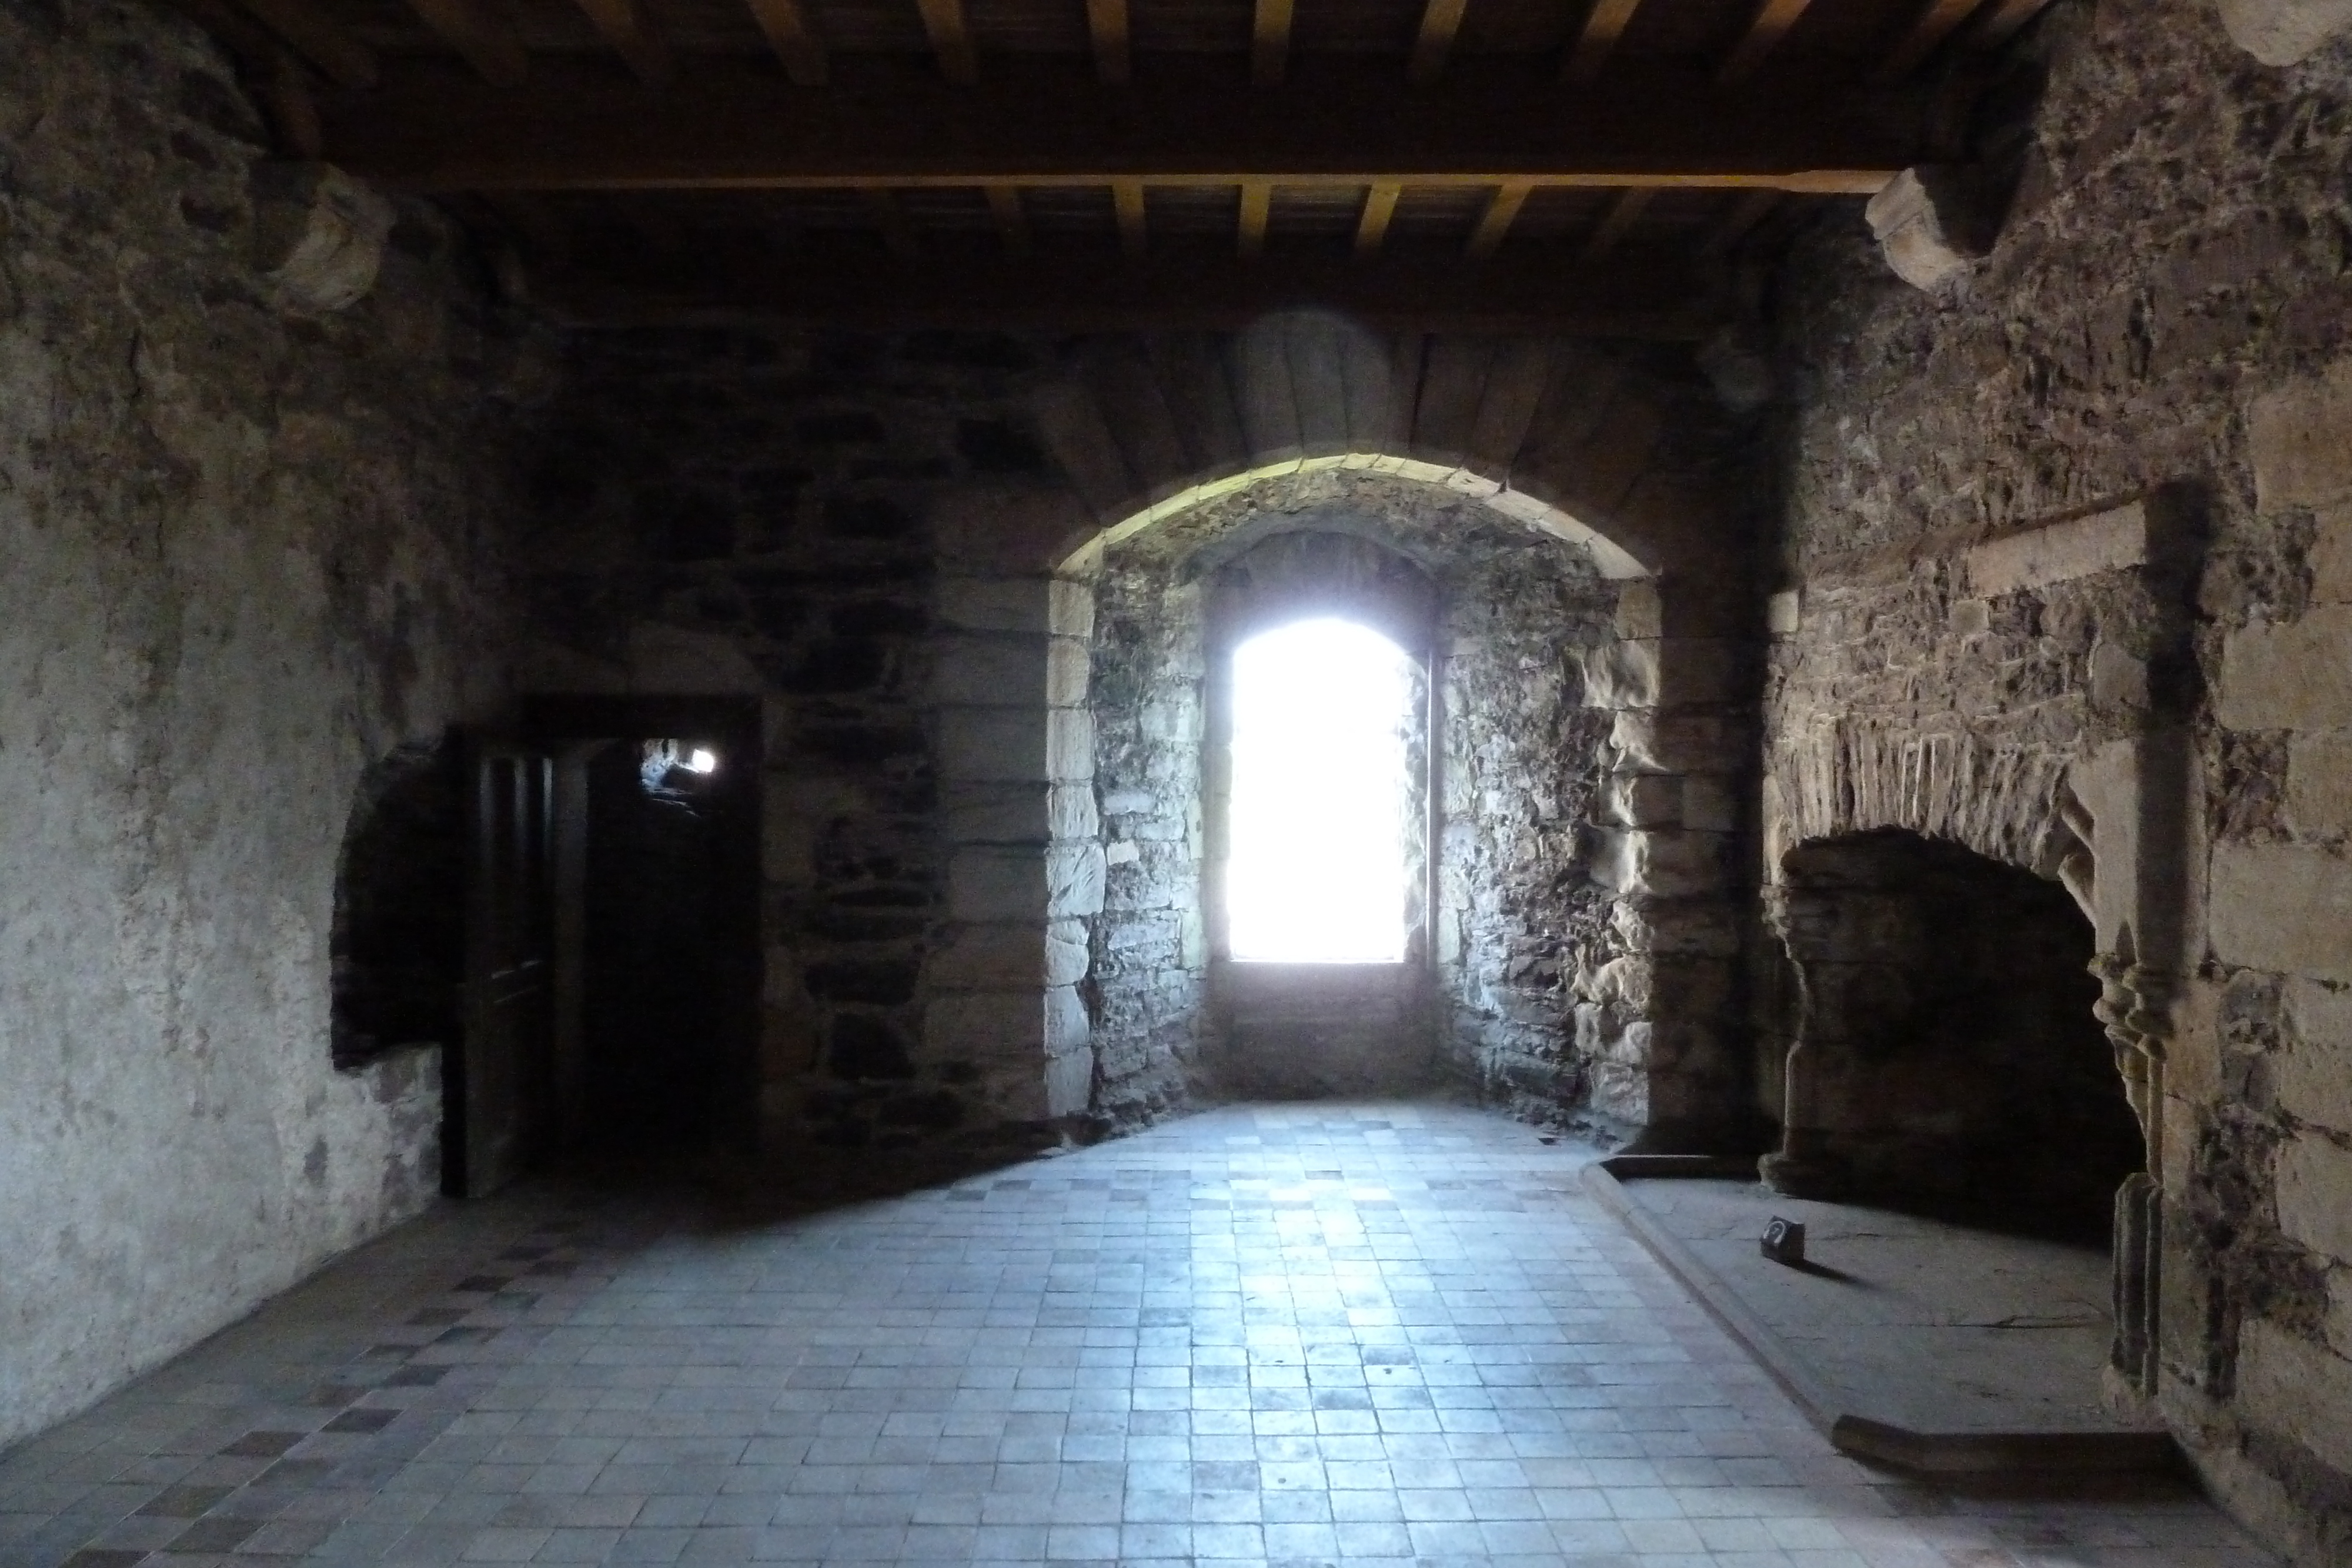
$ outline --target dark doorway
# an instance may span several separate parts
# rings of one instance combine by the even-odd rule
[[[608,744],[589,759],[583,906],[583,1133],[599,1147],[632,1153],[693,1150],[707,1143],[725,1059],[725,966],[719,947],[725,922],[717,889],[723,871],[719,815],[709,797],[721,763],[714,747],[664,738]],[[711,762],[707,772],[691,766],[698,754]]]
[[[555,1077],[561,1143],[577,1156],[688,1156],[756,1142],[760,953],[758,912],[760,750],[757,703],[723,698],[539,698],[528,707],[530,732],[557,751]]]

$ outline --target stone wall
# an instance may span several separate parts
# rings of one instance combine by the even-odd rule
[[[993,486],[1052,488],[1053,476],[1020,400],[1040,361],[1036,344],[996,335],[838,336],[747,331],[640,330],[580,333],[572,341],[566,392],[539,459],[522,570],[534,633],[521,678],[532,691],[753,695],[765,709],[763,1124],[772,1145],[891,1146],[1045,1120],[1040,1063],[1013,1051],[992,985],[1022,960],[993,929],[950,940],[950,925],[1029,924],[1044,950],[1042,883],[1030,909],[1030,837],[1045,831],[1049,789],[1016,729],[1047,694],[1023,678],[1045,664],[1048,586],[985,575],[997,538],[984,498]],[[983,514],[970,530],[949,517],[950,495]]]
[[[2336,613],[2347,423],[2344,166],[2352,147],[2351,56],[2341,44],[2282,71],[2239,54],[2207,7],[2182,0],[2066,0],[2024,39],[2015,83],[2047,86],[2022,128],[2021,183],[1991,254],[1930,294],[1890,277],[1856,216],[1822,224],[1783,267],[1781,319],[1795,398],[1786,442],[1789,508],[1768,706],[1768,860],[1820,835],[1906,826],[2065,881],[2096,924],[2106,1024],[2147,1134],[2148,1164],[2121,1260],[2147,1240],[2160,1268],[2120,1281],[2125,1381],[2152,1393],[2225,1500],[2277,1543],[2317,1558],[2352,1544],[2352,1242],[2339,1222],[2352,1202],[2352,1038],[2339,998],[2352,975],[2340,775],[2352,628]]]
[[[756,694],[767,711],[765,1123],[773,1145],[898,1145],[1160,1114],[1191,1096],[1202,937],[1185,907],[1161,901],[1087,924],[1197,858],[1198,698],[1137,685],[1117,653],[1196,590],[1118,583],[1104,553],[1175,527],[1265,466],[1312,489],[1378,479],[1546,559],[1595,562],[1530,579],[1489,664],[1465,661],[1472,685],[1499,696],[1514,659],[1557,666],[1537,619],[1617,614],[1606,657],[1521,690],[1528,747],[1605,745],[1611,789],[1530,781],[1489,849],[1493,871],[1542,884],[1579,852],[1599,870],[1601,893],[1568,875],[1566,899],[1613,902],[1614,956],[1662,951],[1705,983],[1663,988],[1693,1004],[1654,1030],[1652,967],[1593,952],[1589,976],[1559,950],[1550,895],[1481,912],[1479,1014],[1528,1060],[1613,1061],[1547,1084],[1552,1106],[1605,1084],[1623,1122],[1720,1120],[1745,1073],[1734,993],[1735,779],[1748,764],[1738,667],[1750,460],[1685,357],[1562,344],[1439,340],[1385,346],[1309,318],[1229,338],[1101,339],[620,330],[580,336],[558,433],[543,454],[525,571],[536,633],[522,679],[532,691]],[[1170,469],[1134,496],[1118,441]],[[1202,654],[1177,636],[1150,654],[1179,673]],[[1465,599],[1498,590],[1520,558],[1503,554]],[[1591,1016],[1571,1021],[1567,994],[1586,980]],[[1474,463],[1526,477],[1526,492],[1475,471]],[[1325,457],[1359,434],[1370,455]]]
[[[502,691],[504,632],[495,539],[510,418],[497,398],[523,389],[527,340],[503,336],[453,232],[426,209],[402,207],[371,294],[342,312],[289,317],[254,260],[261,126],[213,47],[180,21],[100,0],[37,0],[0,9],[0,1440],[35,1429],[233,1319],[330,1256],[419,1208],[436,1190],[438,1076],[432,1051],[399,1051],[347,1074],[331,1064],[330,949],[340,848],[373,763],[494,709]]]
[[[1256,568],[1251,591],[1297,610],[1368,616],[1401,641],[1440,649],[1438,904],[1422,939],[1434,938],[1437,1018],[1409,998],[1349,993],[1345,1005],[1380,1022],[1309,1077],[1360,1093],[1441,1072],[1523,1113],[1556,1117],[1587,1110],[1608,1049],[1641,1020],[1608,986],[1627,946],[1611,920],[1611,894],[1589,870],[1612,725],[1607,712],[1586,706],[1583,670],[1614,647],[1616,592],[1581,550],[1432,486],[1336,468],[1262,481],[1202,504],[1104,550],[1098,580],[1095,672],[1097,763],[1110,872],[1106,912],[1095,926],[1095,1034],[1108,1114],[1156,1104],[1172,1082],[1198,1081],[1225,1092],[1296,1078],[1244,1056],[1233,1035],[1234,1005],[1261,1015],[1263,984],[1212,1002],[1202,768],[1211,653],[1222,651],[1208,601],[1232,572],[1288,540],[1329,539],[1311,573],[1281,560]],[[1379,558],[1416,565],[1433,591],[1435,624],[1413,632],[1411,596],[1380,582]],[[1253,1051],[1285,1030],[1253,1028]]]

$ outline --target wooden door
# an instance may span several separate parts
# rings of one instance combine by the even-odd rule
[[[525,1170],[544,1142],[551,1084],[551,834],[554,760],[545,751],[506,742],[481,740],[473,748],[465,1037],[457,1072],[450,1074],[451,1191],[464,1197],[495,1192]]]

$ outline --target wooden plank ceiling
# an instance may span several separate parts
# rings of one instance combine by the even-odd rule
[[[2045,0],[179,0],[235,49],[271,101],[289,146],[395,188],[445,199],[501,251],[535,297],[582,318],[762,315],[856,323],[1230,324],[1273,308],[1322,304],[1392,322],[1688,335],[1704,329],[1729,256],[1773,243],[1822,201],[1868,194],[1906,164],[1941,153],[1986,57],[2031,19]]]

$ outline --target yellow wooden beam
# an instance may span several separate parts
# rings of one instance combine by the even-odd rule
[[[1534,181],[1518,180],[1502,183],[1492,193],[1468,242],[1465,254],[1473,259],[1486,259],[1498,250],[1534,186]]]
[[[821,86],[828,79],[827,56],[799,0],[746,0],[753,16],[790,78],[797,86]]]
[[[1401,184],[1391,182],[1374,183],[1368,190],[1355,236],[1354,248],[1358,256],[1375,256],[1381,248],[1402,191]]]

